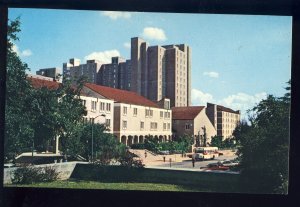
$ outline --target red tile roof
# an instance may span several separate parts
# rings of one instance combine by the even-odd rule
[[[188,107],[172,107],[172,119],[177,120],[192,120],[206,107],[202,106],[190,106]]]
[[[45,87],[51,90],[55,90],[58,89],[61,84],[61,83],[55,81],[51,81],[37,78],[32,77],[28,77],[28,79],[33,87],[37,89],[40,88]],[[88,94],[87,94],[82,91],[81,90],[80,95],[84,96],[88,96]]]
[[[45,87],[52,90],[60,88],[59,87],[60,83],[54,81],[50,81],[37,78],[29,77],[28,79],[31,84],[34,88],[40,88]]]
[[[135,93],[130,91],[122,90],[108,87],[94,84],[90,83],[86,83],[85,86],[90,89],[99,94],[109,99],[111,99],[117,102],[131,104],[151,107],[160,108],[157,104],[147,99],[146,98]]]

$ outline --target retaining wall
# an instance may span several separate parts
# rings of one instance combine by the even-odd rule
[[[59,171],[59,179],[61,180],[65,180],[69,179],[74,170],[75,167],[77,163],[81,163],[83,166],[83,163],[79,162],[67,162],[63,163],[56,163],[50,164],[34,165],[34,167],[44,168],[46,167],[50,167],[54,168],[58,173]],[[13,174],[13,172],[19,167],[14,167],[10,168],[4,168],[4,174],[3,183],[6,184],[11,184],[11,178]]]

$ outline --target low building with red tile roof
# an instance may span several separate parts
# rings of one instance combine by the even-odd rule
[[[145,139],[151,135],[157,138],[162,142],[171,139],[172,132],[171,131],[171,125],[172,115],[169,106],[169,100],[165,98],[164,103],[155,103],[133,92],[108,87],[90,83],[86,83],[83,90],[87,94],[94,97],[106,98],[114,101],[114,122],[113,133],[119,141],[128,146],[137,143],[143,143]]]
[[[190,106],[188,107],[172,107],[172,127],[176,137],[184,136],[185,135],[192,136],[194,139],[194,143],[196,144],[197,137],[200,143],[199,143],[202,147],[205,141],[206,144],[211,142],[211,137],[215,136],[217,134],[216,130],[210,121],[206,114],[206,107],[204,106]],[[204,138],[204,133],[206,133],[206,141]]]
[[[34,88],[41,88],[46,87],[48,89],[55,90],[59,88],[60,84],[59,82],[53,81],[53,79],[41,76],[42,77],[40,77],[36,75],[29,75],[27,80],[29,81]]]
[[[206,111],[207,115],[217,131],[217,136],[221,136],[225,139],[231,137],[233,132],[240,121],[240,111],[238,110],[234,110],[220,105],[209,103],[207,103],[207,109]]]
[[[107,132],[112,133],[113,131],[114,105],[113,107],[114,101],[96,94],[92,95],[84,92],[84,90],[82,90],[80,94],[80,100],[81,98],[83,104],[86,108],[86,110],[87,114],[83,117],[84,121],[97,123],[106,124],[107,130]],[[36,75],[30,75],[29,74],[28,79],[32,86],[37,89],[45,87],[50,90],[56,90],[63,84],[56,81],[52,81],[54,79]]]

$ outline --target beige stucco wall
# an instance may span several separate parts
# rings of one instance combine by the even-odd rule
[[[211,137],[216,135],[217,133],[216,129],[214,127],[207,116],[205,112],[205,109],[204,109],[192,120],[173,120],[173,129],[176,130],[176,135],[178,136],[189,135],[194,137],[200,135],[198,134],[203,135],[203,131],[202,127],[204,127],[205,125],[207,137],[207,142],[209,142],[211,141]],[[188,129],[186,129],[186,125],[188,125],[191,127]]]
[[[121,136],[149,136],[147,135],[167,136],[168,139],[171,134],[171,125],[172,115],[171,110],[136,105],[121,103],[114,103],[115,111],[115,121],[114,134],[118,137],[121,142]],[[157,129],[150,129],[151,122],[157,122]],[[146,109],[154,111],[152,116],[146,116]],[[125,129],[123,126],[123,121],[127,121],[127,126]],[[124,107],[127,107],[127,114],[124,114]],[[141,129],[141,122],[144,122],[144,129]],[[138,109],[137,110],[137,114],[134,116],[134,108]],[[161,110],[163,113],[163,117],[160,117]],[[169,113],[170,117],[168,118],[165,113]],[[164,122],[166,125],[166,129],[164,129]],[[169,124],[169,129],[168,127]]]
[[[111,133],[113,132],[114,120],[114,103],[112,100],[99,98],[94,97],[80,96],[81,99],[86,101],[85,104],[85,106],[87,111],[87,115],[83,117],[87,119],[87,121],[90,121],[91,117],[92,118],[98,117],[94,120],[94,123],[99,123],[103,124],[107,122],[108,118],[110,120],[110,124],[107,126],[108,128],[107,132]],[[92,101],[95,101],[96,103],[96,110],[92,110]],[[100,110],[100,104],[103,103],[105,107],[104,110]],[[107,109],[107,104],[110,104],[110,111],[108,110]],[[106,116],[101,116],[101,115],[105,115]]]
[[[232,134],[240,120],[240,115],[235,113],[226,112],[223,111],[218,113],[221,113],[221,116],[218,116],[219,122],[221,126],[220,125],[220,129],[219,133],[222,134],[223,138],[228,138],[232,136]]]
[[[211,137],[216,135],[217,133],[216,129],[214,127],[207,116],[205,110],[207,109],[205,108],[195,117],[194,122],[194,126],[193,131],[194,129],[194,135],[198,135],[199,130],[200,131],[200,135],[203,135],[203,131],[202,127],[204,127],[205,125],[207,137],[207,142],[209,142],[210,144],[211,138]]]

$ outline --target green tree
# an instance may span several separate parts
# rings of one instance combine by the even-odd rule
[[[117,160],[123,155],[125,155],[125,145],[119,143],[117,139],[111,134],[105,132],[105,126],[100,124],[84,123],[78,123],[74,129],[73,133],[68,135],[68,137],[62,137],[62,146],[63,150],[67,155],[75,157],[79,155],[87,160],[91,160],[92,156],[92,150],[93,152],[93,160],[97,163],[105,165],[109,164],[113,160]]]
[[[221,136],[217,136],[217,135],[213,137],[212,136],[211,143],[210,145],[215,147],[222,148],[223,148],[223,137]]]
[[[5,122],[5,129],[4,150],[5,160],[9,160],[14,158],[18,154],[25,150],[30,151],[32,144],[34,135],[34,131],[30,123],[32,118],[31,114],[23,113],[28,110],[27,103],[31,101],[29,96],[30,92],[30,87],[29,83],[26,78],[26,71],[29,71],[27,64],[23,63],[14,49],[15,42],[19,40],[17,34],[20,30],[20,19],[18,18],[13,21],[9,21],[8,28],[8,37],[7,60],[6,92]]]
[[[80,79],[76,87],[72,86],[70,82],[65,81],[64,84],[59,84],[58,88],[34,87],[31,83],[31,79],[28,78],[26,73],[29,71],[27,64],[22,62],[20,58],[14,49],[15,42],[19,40],[17,34],[20,30],[20,20],[18,17],[15,21],[9,21],[8,30],[7,69],[7,75],[5,119],[5,137],[4,148],[5,160],[13,159],[17,155],[23,152],[35,149],[42,151],[49,149],[49,145],[59,136],[66,137],[71,134],[73,130],[82,119],[82,117],[85,113],[85,109],[80,98],[80,93],[84,82]]]
[[[247,184],[256,192],[268,193],[272,192],[277,193],[287,193],[288,175],[288,162],[289,140],[290,96],[289,92],[282,97],[275,97],[270,95],[251,110],[253,115],[250,119],[251,125],[249,126],[245,125],[236,130],[236,135],[241,144],[238,152],[241,159],[242,177]]]

